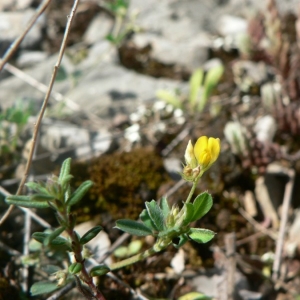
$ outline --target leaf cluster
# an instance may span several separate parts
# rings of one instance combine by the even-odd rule
[[[193,203],[185,203],[180,211],[177,206],[170,207],[166,198],[162,198],[160,205],[154,200],[145,203],[146,209],[144,209],[140,215],[140,221],[136,221],[125,219],[116,220],[116,228],[117,228],[132,235],[141,236],[146,236],[151,235],[157,238],[158,247],[158,251],[170,244],[173,243],[174,246],[178,248],[191,239],[199,243],[205,243],[211,240],[214,236],[214,232],[206,229],[193,228],[189,227],[191,223],[200,219],[211,209],[213,203],[211,195],[205,192],[196,197]],[[179,238],[179,243],[172,242],[175,240]]]

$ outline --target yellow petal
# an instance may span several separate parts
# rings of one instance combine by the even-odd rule
[[[207,150],[208,146],[208,138],[205,136],[201,136],[197,141],[194,147],[194,152],[195,156],[200,164],[199,159],[203,152],[203,151]]]
[[[208,151],[210,152],[211,156],[211,164],[215,162],[217,159],[219,155],[220,151],[220,142],[219,138],[209,138],[208,141]]]
[[[201,168],[201,172],[203,173],[205,171],[215,162],[219,155],[220,151],[220,140],[215,138],[209,138],[209,139],[205,136],[201,136],[197,141],[194,148],[194,153],[197,160]]]

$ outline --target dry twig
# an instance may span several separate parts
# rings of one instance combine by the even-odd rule
[[[13,42],[4,55],[2,59],[0,59],[0,72],[1,72],[4,66],[12,56],[18,48],[21,43],[26,35],[30,30],[40,16],[45,10],[49,4],[50,4],[51,0],[44,0],[40,5],[36,12],[25,29],[19,37]]]
[[[272,270],[273,272],[272,277],[273,281],[277,281],[279,277],[280,266],[281,264],[283,246],[286,232],[286,229],[288,218],[289,209],[291,201],[293,188],[294,186],[295,174],[295,170],[291,169],[287,171],[287,172],[289,176],[289,180],[286,185],[285,190],[283,201],[281,217],[281,221],[279,231],[278,237],[276,245],[275,257]]]

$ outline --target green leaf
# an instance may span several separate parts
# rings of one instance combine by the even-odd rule
[[[30,289],[31,296],[36,296],[38,295],[52,292],[58,289],[58,287],[56,283],[48,281],[42,281],[33,284]]]
[[[67,189],[70,182],[73,178],[74,177],[70,174],[69,174],[65,176],[64,177],[60,182],[63,190],[66,190]]]
[[[140,215],[140,218],[145,225],[151,230],[153,231],[157,231],[158,230],[153,222],[150,217],[147,210],[145,208]]]
[[[30,195],[30,200],[33,201],[50,202],[56,199],[55,198],[55,197],[51,195],[43,194],[32,194],[34,195]]]
[[[56,229],[45,238],[43,242],[44,245],[47,246],[52,243],[52,241],[60,235],[65,229],[65,227],[60,227]]]
[[[68,200],[66,204],[69,206],[71,206],[75,204],[79,201],[81,200],[91,187],[92,187],[93,183],[93,182],[89,180],[84,182],[76,189],[76,190],[71,196]]]
[[[216,87],[222,76],[224,71],[224,67],[223,65],[219,65],[215,67],[210,69],[206,75],[204,82],[204,89],[199,103],[198,110],[198,111],[202,112],[205,106],[207,101],[211,94],[214,88]]]
[[[102,227],[100,226],[96,226],[92,228],[83,235],[80,240],[80,244],[84,245],[85,244],[87,243],[95,237],[102,229]]]
[[[164,229],[164,217],[162,211],[155,200],[150,201],[152,202],[145,202],[146,208],[151,219],[159,231],[163,231]]]
[[[79,273],[82,269],[82,264],[77,262],[73,263],[69,266],[68,270],[70,274],[71,273],[73,275]]]
[[[126,219],[116,220],[116,224],[115,228],[117,228],[123,231],[133,235],[142,236],[152,235],[152,231],[147,227],[143,224],[136,221]]]
[[[213,204],[213,202],[212,198],[210,194],[206,192],[204,192],[199,195],[196,198],[193,203],[194,209],[194,213],[193,217],[190,221],[190,222],[198,220],[204,216],[211,208]]]
[[[30,189],[38,193],[43,194],[49,195],[49,193],[47,189],[42,185],[42,183],[31,182],[27,182],[25,185]]]
[[[107,274],[109,271],[110,273],[110,268],[104,264],[102,264],[94,267],[90,270],[90,274],[92,277],[97,276],[101,276]]]
[[[69,244],[68,240],[62,237],[58,236],[51,241],[51,246],[61,246],[65,245],[69,246]],[[45,239],[50,235],[49,233],[41,232],[36,232],[32,234],[32,238],[33,238],[39,242],[43,244]]]
[[[194,205],[191,203],[185,203],[184,206],[185,213],[185,217],[182,225],[184,225],[184,226],[189,224],[193,219],[194,213]]]
[[[71,162],[71,158],[67,158],[63,163],[61,168],[59,178],[59,182],[62,182],[66,176],[68,176],[70,174]]]
[[[31,200],[31,196],[22,196],[12,195],[7,197],[6,197],[5,201],[9,204],[20,206],[28,208],[48,208],[49,206],[48,201],[35,201]]]
[[[188,236],[193,240],[198,243],[206,243],[210,241],[215,235],[216,234],[212,231],[207,229],[195,228],[191,228],[189,232],[188,231]]]
[[[160,207],[163,214],[164,218],[168,218],[166,217],[168,216],[170,212],[170,208],[166,197],[162,197],[160,204]]]
[[[156,97],[166,102],[166,103],[170,104],[176,108],[182,108],[182,102],[180,100],[174,93],[167,90],[158,90],[156,93]]]
[[[189,81],[190,90],[189,97],[189,102],[191,106],[191,108],[194,108],[195,106],[198,95],[200,88],[201,83],[202,85],[203,77],[204,73],[202,69],[198,69],[194,71]]]

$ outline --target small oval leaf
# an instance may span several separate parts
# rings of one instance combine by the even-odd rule
[[[65,229],[65,227],[60,227],[56,229],[45,238],[43,242],[45,246],[47,246],[52,243],[52,241],[60,235]]]
[[[68,159],[65,159],[62,165],[59,176],[59,182],[63,181],[63,180],[66,176],[70,174],[71,162],[71,158],[66,158]]]
[[[31,296],[35,296],[38,295],[52,292],[58,289],[58,287],[56,283],[48,281],[44,281],[43,283],[42,281],[33,284],[30,289]]]
[[[82,236],[80,240],[80,245],[81,243],[83,245],[87,243],[95,237],[102,229],[102,227],[100,226],[96,226],[94,227],[88,231]]]
[[[198,220],[204,216],[211,208],[213,204],[213,202],[212,198],[210,194],[206,192],[199,194],[196,198],[193,203],[194,209],[194,214],[190,222]]]
[[[152,202],[145,202],[146,208],[151,219],[159,231],[163,231],[164,229],[164,217],[162,211],[155,200],[150,201]]]
[[[73,263],[69,266],[68,270],[70,272],[68,273],[74,274],[72,275],[79,273],[82,269],[82,264],[77,262]]]
[[[49,194],[47,189],[41,184],[43,183],[31,182],[27,182],[25,185],[30,189],[38,193],[45,194]]]
[[[92,187],[93,183],[93,182],[89,180],[84,182],[76,189],[76,190],[68,200],[66,204],[69,206],[71,206],[75,204],[80,201],[90,188]]]
[[[163,214],[164,218],[168,218],[166,217],[168,216],[170,212],[170,208],[166,197],[162,197],[160,204],[160,207]]]
[[[110,273],[110,268],[107,266],[103,264],[96,266],[91,269],[90,274],[92,277],[97,276],[101,276],[107,274],[109,271]]]
[[[189,232],[188,231],[188,236],[193,240],[198,243],[206,243],[210,241],[215,235],[216,234],[212,231],[207,229],[195,228],[191,228]]]
[[[125,219],[120,219],[122,220],[118,220],[117,219],[115,228],[117,228],[123,231],[133,235],[142,236],[152,235],[152,233],[151,229],[150,229],[143,224],[139,222],[131,220]]]

